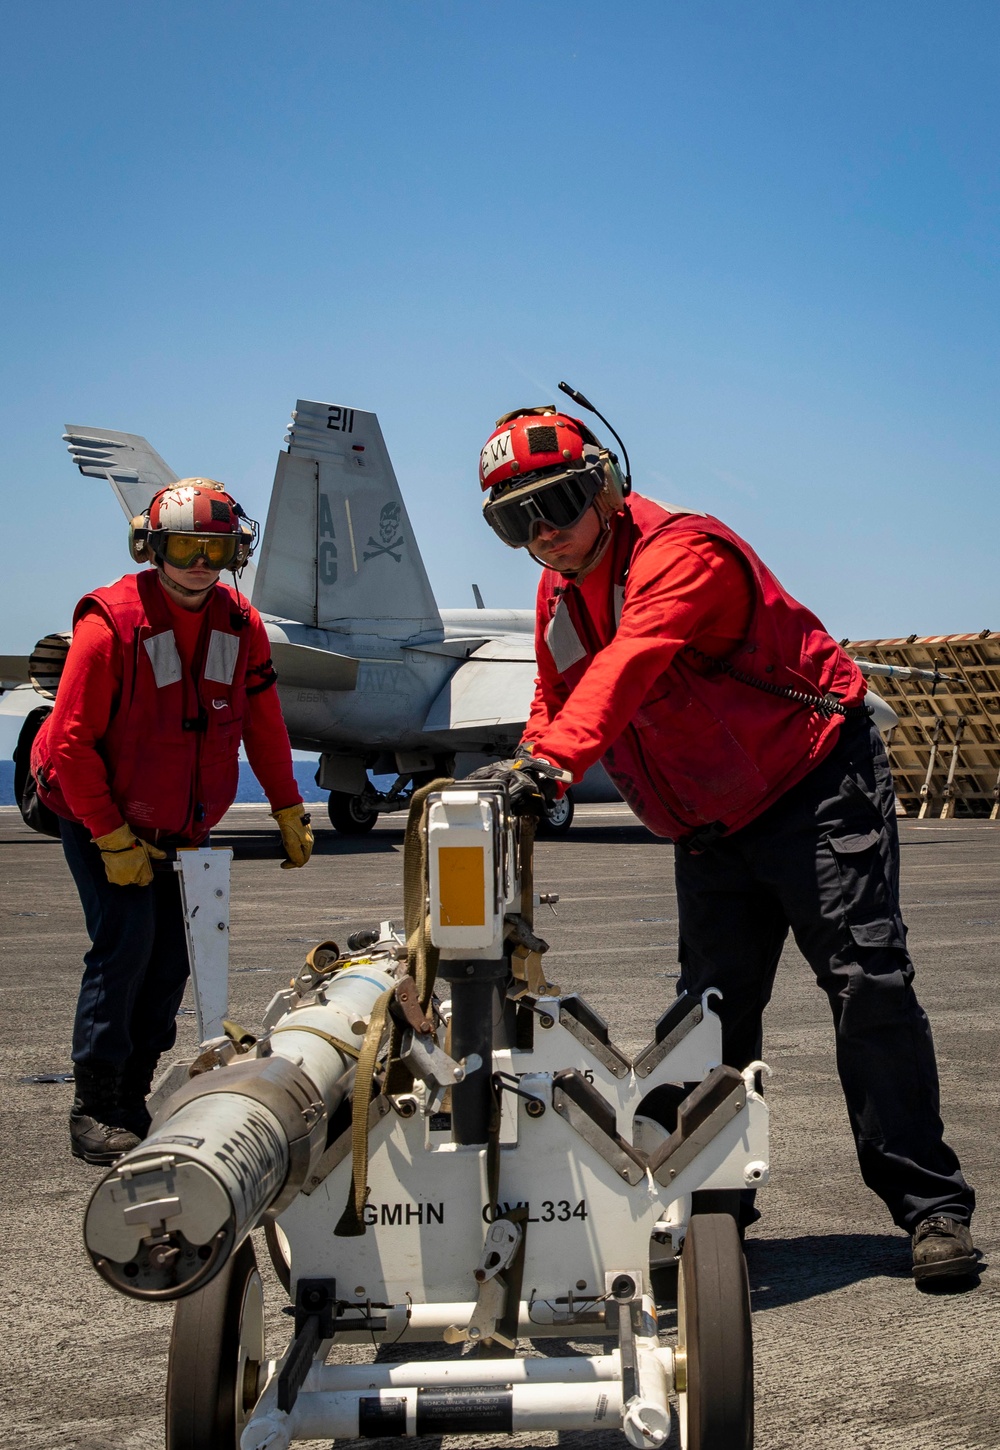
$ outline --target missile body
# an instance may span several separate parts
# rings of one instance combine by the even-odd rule
[[[190,1079],[161,1109],[146,1140],[119,1160],[94,1190],[85,1216],[84,1239],[98,1272],[115,1287],[135,1298],[173,1300],[204,1286],[215,1275],[268,1209],[279,1211],[295,1198],[311,1167],[325,1150],[328,1121],[344,1097],[363,1033],[353,1029],[369,1016],[378,997],[396,981],[391,965],[371,962],[343,969],[322,983],[313,1001],[292,1007],[258,1047],[256,1053]]]
[[[936,669],[930,670],[914,667],[893,665],[867,661],[862,659],[855,659],[854,662],[865,676],[900,679],[905,681],[917,679],[928,681],[934,684],[953,681],[958,677],[945,674]]]

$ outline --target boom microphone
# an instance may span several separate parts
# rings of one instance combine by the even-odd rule
[[[619,443],[625,463],[625,494],[630,493],[632,484],[629,457],[622,439],[610,423],[598,409],[581,393],[563,381],[559,381],[558,388],[568,395],[573,401],[586,410],[591,412],[601,420]]]

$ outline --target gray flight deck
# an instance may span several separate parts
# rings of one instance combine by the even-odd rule
[[[797,951],[787,949],[766,1021],[765,1055],[771,1065],[772,1184],[761,1196],[764,1217],[748,1234],[757,1384],[757,1450],[995,1450],[1000,1443],[1000,1208],[998,1204],[1000,880],[1000,822],[901,821],[904,897],[920,995],[935,1029],[948,1134],[980,1196],[975,1229],[986,1263],[979,1287],[966,1293],[919,1294],[909,1278],[909,1245],[859,1178],[835,1070],[828,1008]],[[71,1159],[67,1139],[68,1084],[23,1085],[20,1078],[66,1069],[79,959],[86,945],[79,905],[57,843],[30,834],[11,807],[0,809],[0,979],[4,1008],[0,1077],[3,1366],[0,1446],[31,1450],[145,1450],[162,1445],[163,1391],[171,1308],[127,1301],[98,1281],[80,1239],[83,1207],[100,1171]],[[536,862],[537,889],[561,892],[557,918],[543,909],[538,925],[553,947],[549,974],[562,986],[580,990],[610,1022],[612,1035],[625,1050],[636,1050],[674,989],[676,918],[670,846],[652,839],[621,806],[584,806],[568,839],[539,845]],[[215,841],[235,848],[232,901],[232,1018],[253,1030],[269,997],[296,969],[311,944],[402,913],[402,818],[383,818],[370,837],[355,843],[320,828],[314,862],[302,873],[278,870],[275,831],[262,807],[235,807]],[[288,1337],[281,1293],[267,1268],[272,1354]],[[561,1437],[580,1447],[625,1445],[623,1436],[606,1432]],[[193,1045],[194,1017],[179,1017],[179,1050]],[[554,1435],[513,1437],[519,1446],[557,1444]],[[448,1438],[443,1447],[502,1442]]]

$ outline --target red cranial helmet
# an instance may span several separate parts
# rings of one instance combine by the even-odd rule
[[[161,490],[152,500],[149,510],[149,528],[152,533],[167,532],[180,532],[194,534],[227,533],[238,534],[240,530],[238,506],[218,481],[201,478],[188,478]]]
[[[528,547],[539,524],[546,523],[559,529],[573,526],[593,504],[605,521],[621,510],[628,490],[616,456],[604,447],[583,421],[558,412],[553,406],[517,410],[500,419],[481,452],[479,473],[481,488],[490,495],[484,502],[484,517],[500,538],[511,547]]]
[[[597,447],[593,434],[578,420],[557,412],[553,406],[514,411],[502,417],[481,452],[480,463],[480,483],[484,491],[502,488],[515,478],[520,485],[529,476],[544,470],[566,471],[567,467],[579,469],[585,466],[584,453],[585,441]]]
[[[238,570],[246,564],[255,546],[259,528],[217,481],[204,478],[187,478],[160,490],[151,502],[147,513],[132,520],[130,527],[130,551],[137,562],[169,562],[183,569],[202,556],[214,567]]]

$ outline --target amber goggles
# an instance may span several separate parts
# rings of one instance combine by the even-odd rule
[[[584,515],[594,501],[603,483],[602,475],[595,469],[565,471],[553,477],[523,481],[484,503],[484,517],[496,534],[508,545],[515,548],[529,546],[542,524],[559,530],[573,527]]]
[[[163,561],[181,569],[191,568],[198,560],[202,560],[210,567],[218,570],[231,568],[236,560],[240,541],[238,536],[230,534],[218,534],[202,535],[162,531],[150,534],[150,548]]]

